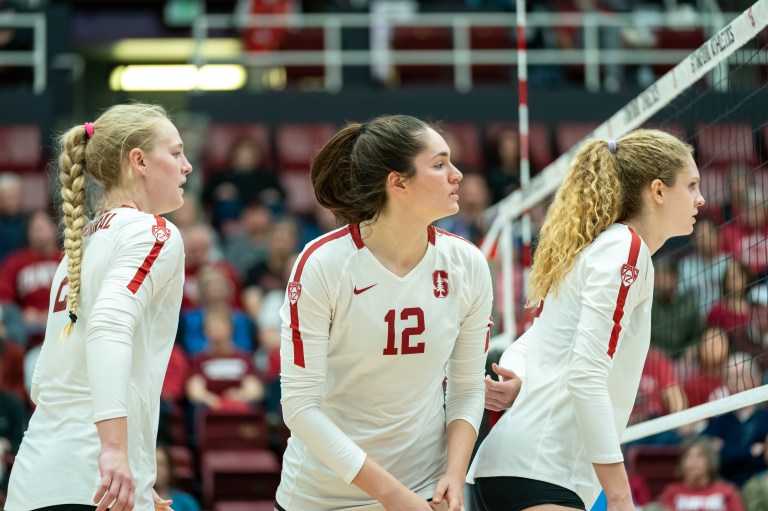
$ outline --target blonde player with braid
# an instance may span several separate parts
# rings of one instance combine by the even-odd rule
[[[531,273],[528,298],[537,311],[532,327],[506,350],[499,365],[516,373],[523,381],[487,382],[486,407],[497,410],[509,406],[516,390],[521,390],[514,403],[481,445],[469,473],[479,511],[549,511],[591,508],[602,486],[610,511],[635,510],[619,444],[633,407],[649,345],[653,278],[652,254],[670,237],[691,234],[698,209],[705,203],[699,191],[699,175],[690,146],[671,135],[657,130],[636,130],[617,140],[588,140],[575,157],[544,222]]]
[[[183,244],[177,228],[160,216],[182,206],[182,186],[192,169],[184,154],[180,135],[161,107],[142,104],[112,106],[94,122],[76,126],[60,136],[58,159],[65,256],[54,277],[45,339],[33,379],[31,397],[37,406],[12,469],[6,511],[44,509],[53,511],[106,510],[118,511],[167,509],[171,502],[161,500],[152,489],[155,477],[155,451],[160,391],[176,331],[183,284]],[[92,219],[88,214],[89,205],[95,210]]]

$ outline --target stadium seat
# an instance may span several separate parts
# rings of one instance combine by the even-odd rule
[[[701,208],[701,212],[717,221],[723,222],[723,217],[722,209],[727,201],[728,195],[728,168],[721,166],[700,167],[700,190],[705,200],[705,205]]]
[[[644,477],[654,498],[657,498],[666,485],[677,480],[676,471],[679,464],[680,452],[680,447],[676,445],[637,445],[629,448],[627,455],[628,470],[641,475]]]
[[[336,133],[336,126],[331,123],[318,123],[316,124],[283,124],[277,127],[275,138],[279,172],[307,172],[315,153]]]
[[[529,150],[531,165],[533,171],[540,171],[552,162],[554,159],[549,131],[546,124],[534,122],[529,124]],[[503,130],[510,129],[518,130],[518,123],[498,122],[492,122],[486,126],[485,133],[486,142],[491,150],[495,147],[498,136]]]
[[[308,170],[303,172],[294,172],[282,173],[279,177],[279,181],[286,193],[286,207],[289,212],[296,215],[302,215],[310,213],[314,210],[316,201]]]
[[[294,28],[287,29],[280,42],[279,47],[279,51],[320,51],[325,48],[323,28]],[[324,82],[325,71],[324,66],[308,66],[290,65],[286,67],[286,78],[288,86],[294,85],[307,88],[322,89]]]
[[[443,131],[443,135],[451,150],[451,160],[462,172],[469,173],[480,173],[484,172],[483,153],[478,129],[473,123],[467,122],[456,122],[454,123],[443,123],[441,127]]]
[[[20,173],[41,171],[44,158],[42,146],[42,136],[40,127],[35,124],[26,124],[22,125],[0,125],[0,172],[8,171]]]
[[[188,447],[180,445],[167,446],[174,469],[174,474],[177,486],[182,490],[195,495],[197,490],[196,485],[195,465],[192,453]]]
[[[512,50],[516,49],[516,45],[511,28],[498,26],[500,27],[483,26],[483,27],[470,27],[470,46],[472,50]],[[503,82],[510,83],[516,80],[514,72],[514,66],[510,65],[502,65],[472,64],[472,71],[473,82],[477,83],[498,82]]]
[[[697,160],[701,166],[708,163],[717,164],[741,163],[753,165],[758,161],[752,127],[749,123],[719,123],[715,124],[698,124],[697,129]]]
[[[691,50],[698,48],[705,43],[705,36],[701,28],[680,29],[670,28],[660,28],[655,31],[656,39],[656,48],[668,50],[674,49]],[[654,72],[658,75],[663,75],[674,67],[673,65],[653,65]]]
[[[573,147],[591,132],[600,125],[596,122],[563,122],[556,125],[555,130],[555,142],[557,154],[563,154]]]
[[[272,452],[265,450],[254,450],[240,449],[232,451],[228,450],[224,451],[215,450],[204,452],[201,456],[201,474],[203,489],[202,493],[204,505],[210,510],[214,502],[225,501],[250,501],[274,499],[275,494],[280,478],[280,464]]]
[[[213,511],[273,511],[274,507],[274,499],[261,501],[224,501],[214,502]]]
[[[267,449],[269,444],[269,427],[261,410],[225,411],[200,409],[197,418],[199,443],[201,452],[212,450],[228,450]]]
[[[420,50],[449,50],[453,47],[451,31],[445,27],[427,27],[423,26],[413,27],[400,26],[394,28],[391,45],[395,51]],[[453,65],[418,65],[402,65],[396,66],[396,71],[400,85],[419,83],[423,84],[428,83],[453,83]]]
[[[268,125],[261,123],[213,123],[209,125],[206,137],[206,145],[204,149],[204,171],[208,173],[227,169],[229,153],[233,143],[245,138],[253,139],[261,149],[264,159],[264,166],[271,169],[274,164],[274,158]]]

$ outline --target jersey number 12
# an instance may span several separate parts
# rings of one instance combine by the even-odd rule
[[[422,309],[418,307],[404,308],[400,313],[400,320],[405,321],[412,317],[416,317],[416,326],[411,326],[403,329],[401,337],[401,353],[402,355],[424,353],[426,344],[422,341],[415,344],[411,344],[411,336],[416,336],[422,334],[425,329],[424,314]],[[383,351],[383,355],[398,355],[398,349],[396,345],[396,311],[393,309],[388,311],[384,318],[388,328],[387,343],[386,347]]]

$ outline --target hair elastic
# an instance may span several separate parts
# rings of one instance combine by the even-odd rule
[[[368,123],[361,123],[358,131],[358,135],[360,135],[364,133],[366,129]]]
[[[89,139],[93,138],[94,130],[94,124],[91,122],[85,122],[84,125],[85,130]]]
[[[69,317],[71,321],[73,324],[77,322],[77,318],[78,319],[76,314],[70,311],[69,313]]]
[[[609,150],[613,153],[615,153],[617,149],[617,144],[615,139],[611,139],[607,141],[607,142]]]

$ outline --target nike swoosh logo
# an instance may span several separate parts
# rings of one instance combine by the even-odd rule
[[[377,283],[361,289],[357,289],[356,286],[353,290],[354,294],[357,295],[362,293],[379,284]]]

